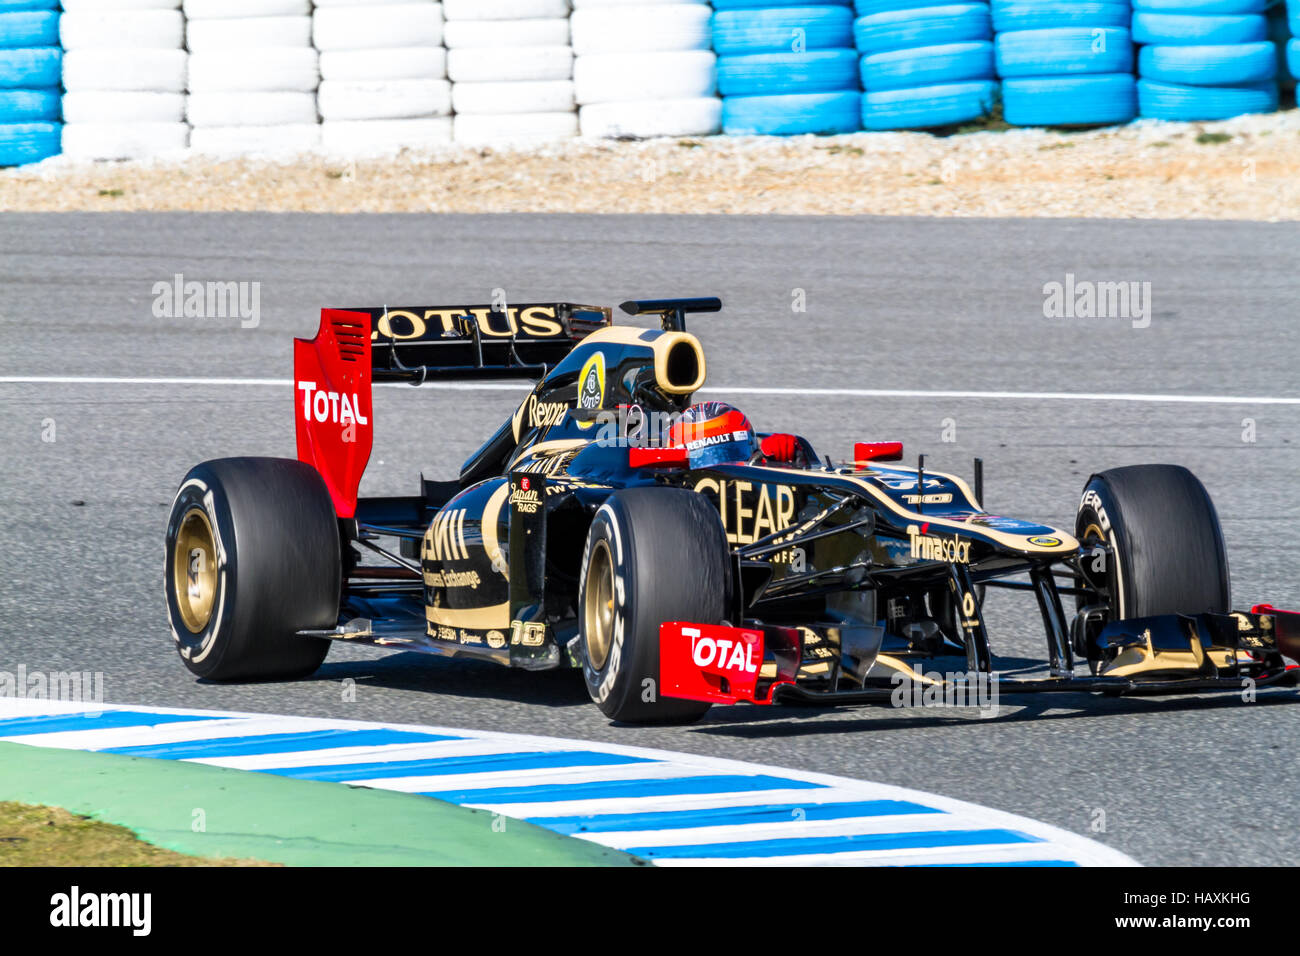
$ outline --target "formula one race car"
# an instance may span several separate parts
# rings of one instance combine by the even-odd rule
[[[627,301],[624,313],[658,316],[660,329],[614,326],[609,308],[563,304],[324,310],[316,338],[294,343],[298,460],[237,458],[208,461],[190,470],[175,497],[167,529],[166,596],[177,650],[192,673],[215,681],[300,678],[319,668],[331,639],[486,660],[526,669],[581,668],[591,697],[607,716],[623,722],[697,719],[714,703],[897,701],[898,676],[924,683],[926,661],[960,654],[965,668],[939,680],[948,688],[995,674],[981,606],[988,588],[1029,590],[1037,598],[1047,643],[1046,671],[1033,679],[1001,680],[1001,693],[1058,690],[1121,693],[1169,693],[1295,682],[1300,651],[1300,615],[1258,604],[1248,613],[1231,611],[1228,561],[1216,511],[1202,484],[1182,466],[1142,465],[1095,473],[1084,488],[1073,533],[983,511],[980,460],[972,484],[950,474],[890,464],[903,456],[897,442],[861,442],[841,464],[822,457],[801,435],[757,433],[742,413],[721,403],[692,404],[707,371],[700,341],[685,329],[686,314],[719,311],[719,299]],[[424,480],[411,498],[357,498],[372,444],[371,383],[506,378],[536,380],[526,399],[449,481]]]

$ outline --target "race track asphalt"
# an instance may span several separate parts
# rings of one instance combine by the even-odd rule
[[[1226,403],[823,394],[733,395],[761,429],[797,430],[832,457],[848,457],[854,439],[900,439],[933,468],[968,473],[973,454],[985,457],[989,508],[1068,527],[1090,471],[1147,460],[1184,463],[1200,476],[1217,502],[1228,542],[1237,604],[1300,605],[1299,405],[1244,400],[1300,397],[1296,267],[1300,225],[1243,223],[702,217],[159,215],[4,215],[0,230],[0,671],[103,671],[107,701],[412,722],[582,738],[729,757],[916,787],[1037,818],[1101,840],[1148,864],[1295,864],[1294,823],[1300,803],[1300,746],[1295,693],[1114,701],[1078,696],[1005,699],[996,719],[950,710],[716,710],[692,728],[613,727],[589,702],[576,673],[522,674],[487,665],[336,647],[318,676],[291,684],[220,686],[197,683],[176,659],[164,617],[161,582],[164,519],[176,484],[195,461],[235,454],[294,455],[291,397],[288,386],[6,383],[3,378],[56,376],[290,378],[292,336],[313,334],[320,305],[485,302],[500,288],[511,301],[564,299],[612,304],[630,297],[720,294],[726,311],[691,322],[708,350],[711,397],[726,397],[726,387],[1215,395],[1242,398]],[[418,473],[445,478],[512,409],[521,390],[383,389],[376,390],[376,448],[362,494],[412,494]],[[181,273],[188,280],[259,281],[261,323],[154,317],[152,287]],[[1150,282],[1150,326],[1122,318],[1045,318],[1044,284],[1076,280]],[[1017,595],[995,594],[988,608],[994,651],[1018,667],[1044,654],[1036,610]]]

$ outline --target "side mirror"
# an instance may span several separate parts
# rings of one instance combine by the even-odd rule
[[[872,461],[900,461],[903,456],[903,442],[893,441],[891,442],[859,442],[854,444],[854,458],[853,463],[857,470],[864,470]]]

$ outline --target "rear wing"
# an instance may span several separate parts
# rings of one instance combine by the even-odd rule
[[[541,378],[585,336],[612,323],[612,311],[606,308],[555,303],[518,305],[499,310],[489,306],[323,309],[317,335],[312,339],[294,339],[294,395],[298,459],[314,466],[323,478],[339,518],[354,518],[359,485],[372,450],[373,436],[371,382],[402,381],[418,385],[424,381],[517,378]]]
[[[582,338],[612,323],[612,310],[603,307],[562,303],[531,303],[501,307],[486,305],[360,308],[346,310],[369,317],[373,379],[377,381],[403,381],[418,385],[425,381],[506,378],[542,378],[548,369],[562,360]]]

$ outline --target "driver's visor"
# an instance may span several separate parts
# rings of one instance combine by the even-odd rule
[[[723,463],[746,462],[753,457],[758,447],[752,432],[748,430],[739,430],[716,435],[694,439],[684,443],[688,453],[689,461],[692,467],[704,467]]]

